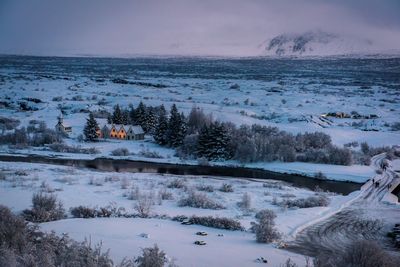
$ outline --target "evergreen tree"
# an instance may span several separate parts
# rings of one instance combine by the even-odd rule
[[[136,125],[137,125],[136,118],[136,111],[134,107],[132,107],[134,106],[130,104],[130,108],[129,115],[131,124]]]
[[[148,134],[154,135],[157,125],[157,115],[155,109],[156,108],[150,107],[147,108],[146,116],[146,120],[145,127],[146,127],[145,132]]]
[[[138,106],[135,110],[135,119],[134,119],[136,124],[140,125],[146,132],[145,127],[146,129],[146,106],[142,103],[144,102],[140,102]]]
[[[211,124],[210,126],[204,126],[201,131],[199,137],[198,142],[197,153],[199,157],[204,157],[210,160],[216,160],[227,159],[231,157],[229,150],[229,137],[225,128],[220,123],[216,122]]]
[[[123,119],[121,110],[118,104],[117,104],[114,109],[114,111],[112,117],[112,122],[115,124],[123,124]]]
[[[164,105],[161,105],[159,111],[158,120],[157,125],[155,129],[154,138],[157,143],[161,145],[166,145],[167,143],[168,119],[167,121],[166,111]]]
[[[122,110],[122,123],[120,124],[127,125],[128,125],[130,121],[129,111],[127,109],[123,109],[125,110]]]
[[[185,136],[186,132],[186,124],[184,120],[183,119],[181,114],[179,114],[178,110],[175,104],[173,104],[171,108],[169,121],[168,122],[168,131],[167,133],[168,145],[172,147],[177,147],[181,145]]]
[[[90,113],[83,131],[84,133],[85,139],[88,141],[94,141],[98,139],[98,133],[99,129],[100,129],[96,120],[94,117],[93,113]]]

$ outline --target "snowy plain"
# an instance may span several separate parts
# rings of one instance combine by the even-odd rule
[[[251,180],[235,178],[181,176],[139,173],[125,173],[103,172],[71,167],[29,163],[2,162],[1,170],[5,175],[5,179],[0,181],[0,204],[10,207],[13,211],[18,213],[31,206],[31,197],[36,192],[42,191],[55,193],[68,212],[71,207],[82,205],[92,207],[103,207],[111,204],[117,207],[123,207],[129,213],[135,213],[134,205],[137,201],[128,199],[129,192],[138,188],[142,194],[152,194],[156,196],[160,190],[166,190],[172,193],[173,199],[154,203],[152,214],[165,215],[172,217],[178,215],[216,216],[238,219],[245,228],[249,229],[257,211],[267,208],[277,212],[276,227],[283,235],[283,240],[292,240],[294,232],[300,227],[310,221],[338,209],[357,195],[357,191],[347,196],[325,193],[331,201],[330,206],[299,209],[287,209],[274,204],[285,199],[304,198],[317,194],[307,189],[297,188],[283,182],[271,180]],[[71,234],[72,238],[83,241],[86,237],[96,243],[102,241],[104,249],[110,249],[111,256],[117,262],[123,258],[137,256],[141,248],[157,243],[171,257],[175,257],[180,266],[253,266],[255,259],[261,256],[268,258],[275,267],[290,257],[296,262],[303,263],[305,257],[276,248],[276,244],[256,244],[254,234],[248,232],[221,230],[196,225],[188,226],[166,219],[115,218],[91,219],[70,219],[41,224],[42,230]],[[202,193],[225,206],[225,209],[217,210],[181,207],[177,203],[190,189],[195,190],[202,186],[211,186],[215,191]],[[209,235],[203,239],[209,244],[204,248],[191,244],[200,238],[194,234],[198,231],[206,231]],[[251,210],[244,210],[238,205],[246,191],[251,195]],[[183,180],[185,188],[168,188],[168,184],[176,179]],[[235,192],[222,192],[217,189],[224,183],[232,184]],[[149,234],[149,238],[139,237],[141,233]],[[233,251],[242,251],[234,254]]]

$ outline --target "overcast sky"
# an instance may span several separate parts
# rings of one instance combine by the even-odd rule
[[[318,29],[347,37],[371,40],[375,50],[400,49],[400,0],[236,0],[83,0],[0,0],[0,53],[15,54],[60,55],[108,55],[112,56],[140,54],[231,55],[256,55],[261,53],[259,45],[265,41],[281,33],[298,33]]]

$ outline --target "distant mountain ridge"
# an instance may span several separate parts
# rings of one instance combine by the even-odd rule
[[[314,56],[340,55],[360,53],[367,53],[373,51],[373,45],[372,41],[364,39],[359,39],[352,37],[346,37],[318,30],[319,31],[308,31],[303,33],[287,34],[287,33],[276,36],[268,41],[266,41],[261,45],[266,55],[283,56],[294,56],[309,55]]]

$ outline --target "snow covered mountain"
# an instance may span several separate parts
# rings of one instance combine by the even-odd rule
[[[360,39],[353,37],[343,36],[318,30],[319,31],[310,31],[299,34],[282,34],[264,42],[261,46],[264,51],[265,55],[276,56],[298,56],[302,55],[315,56],[340,55],[351,54],[372,53],[374,49],[372,41],[364,39]]]

